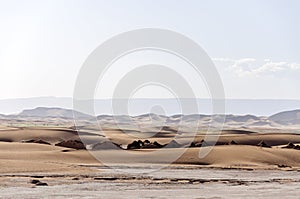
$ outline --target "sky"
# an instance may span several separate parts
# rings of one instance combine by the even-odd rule
[[[224,1],[209,0],[205,1],[197,0],[178,1],[168,0],[159,1],[147,0],[112,0],[108,1],[82,0],[28,0],[24,1],[8,0],[0,0],[0,99],[37,97],[42,96],[72,97],[77,76],[82,65],[92,51],[103,42],[115,35],[128,31],[141,28],[159,28],[171,30],[185,35],[199,44],[211,58],[216,66],[223,82],[226,97],[233,99],[300,99],[299,87],[300,83],[300,12],[300,1],[294,0],[256,0],[240,1],[228,0]],[[109,98],[112,90],[113,81],[117,81],[126,71],[120,72],[121,63],[125,64],[126,59],[115,65],[111,72],[115,77],[104,80],[105,89],[95,93],[97,98]],[[169,97],[169,94],[159,88],[146,88],[138,93],[136,97]],[[153,58],[157,60],[161,55],[145,54],[127,59],[127,65],[141,63],[141,57],[145,57],[144,62]],[[209,92],[205,91],[205,84],[199,82],[199,87],[201,91],[197,97],[204,98],[209,97]],[[169,58],[170,63],[184,71],[187,66],[180,65],[179,61],[174,64],[175,59]],[[193,83],[194,87],[198,87],[198,83]]]

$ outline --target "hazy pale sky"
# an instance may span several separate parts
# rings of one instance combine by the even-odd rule
[[[73,95],[74,84],[80,67],[90,53],[100,44],[114,35],[130,30],[147,27],[168,29],[184,34],[201,45],[212,59],[217,67],[224,84],[226,98],[247,98],[300,99],[300,37],[300,1],[294,0],[264,0],[234,1],[230,0],[184,1],[165,0],[161,1],[145,0],[112,0],[108,1],[60,0],[25,0],[0,0],[0,99],[11,98],[43,96],[55,96],[68,97]],[[152,97],[161,97],[159,91]],[[97,97],[106,97],[103,93]],[[208,97],[204,94],[199,97]]]

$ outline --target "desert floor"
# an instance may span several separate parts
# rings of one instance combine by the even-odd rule
[[[300,178],[297,178],[300,170],[300,150],[282,147],[289,143],[300,144],[300,135],[284,132],[285,133],[234,131],[223,131],[218,140],[217,145],[213,147],[208,146],[191,148],[178,148],[144,149],[129,150],[104,148],[105,149],[90,152],[86,150],[79,150],[54,145],[59,142],[70,140],[79,140],[79,137],[75,131],[65,128],[20,127],[16,128],[2,127],[0,131],[0,195],[6,198],[19,195],[4,195],[14,188],[20,189],[20,198],[24,194],[34,198],[38,195],[40,189],[30,190],[35,187],[42,187],[47,184],[48,197],[53,193],[50,187],[57,187],[57,191],[64,189],[77,190],[76,186],[82,184],[81,189],[88,184],[92,187],[110,193],[107,187],[114,185],[123,186],[128,185],[133,190],[140,186],[149,191],[150,189],[143,187],[147,184],[155,190],[155,185],[168,186],[176,192],[189,194],[190,189],[197,189],[196,184],[215,184],[215,186],[234,185],[241,186],[252,184],[259,187],[260,183],[283,184],[300,185]],[[106,133],[114,143],[121,145],[127,144],[135,140],[113,129],[108,129]],[[164,144],[172,141],[172,135],[164,136],[156,135],[148,140]],[[92,140],[103,141],[103,136],[86,133],[81,136],[88,142]],[[205,139],[205,135],[199,134],[192,139],[195,141]],[[183,136],[178,140],[186,143],[191,138]],[[272,147],[256,146],[262,141]],[[50,144],[31,143],[38,140],[42,140]],[[214,134],[206,139],[214,139]],[[138,196],[130,192],[128,196]],[[233,141],[237,144],[225,144],[232,142]],[[201,152],[204,157],[198,157]],[[298,194],[296,188],[294,194]],[[189,189],[180,190],[185,187]],[[163,190],[158,189],[157,193]],[[220,175],[215,176],[216,172]],[[219,195],[210,195],[214,197]]]

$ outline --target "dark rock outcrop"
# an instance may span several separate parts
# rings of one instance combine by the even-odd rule
[[[165,148],[179,148],[183,146],[174,140],[173,140],[165,146],[167,147]]]
[[[157,142],[158,141],[150,142],[149,140],[145,140],[144,142],[140,140],[136,141],[134,141],[131,143],[127,145],[127,149],[146,149],[161,148],[165,146],[166,145],[163,145]]]
[[[288,145],[281,148],[284,148],[293,149],[300,150],[300,146],[298,145],[296,145],[290,142],[289,144],[288,142]]]
[[[40,181],[41,180],[34,179],[30,181],[31,184],[35,184],[37,186],[48,186],[48,184]]]
[[[272,147],[267,144],[263,141],[263,140],[259,142],[257,146],[261,147],[270,148]]]
[[[201,142],[192,142],[190,145],[191,148],[196,147],[200,147],[209,145],[203,140],[199,141]]]
[[[151,148],[149,149],[154,148],[161,148],[165,146],[163,145],[162,145],[159,143],[155,141],[153,143],[149,142],[150,143],[143,143],[145,144],[141,147],[144,148],[149,148],[147,149]]]
[[[283,148],[287,148],[294,149],[295,145],[293,143],[289,142],[287,146],[281,147]]]
[[[97,143],[92,145],[91,148],[92,151],[101,150],[105,150],[116,149],[120,149],[120,146],[112,142],[106,141],[105,142]]]
[[[300,150],[300,146],[298,145],[297,144],[294,148],[294,149],[299,150]]]
[[[238,145],[238,143],[233,140],[230,142],[229,141],[229,145]]]
[[[76,140],[66,140],[68,141],[63,141],[59,143],[55,144],[55,146],[59,146],[68,148],[79,149],[86,149],[84,144],[80,141]]]
[[[41,140],[37,140],[31,139],[33,140],[24,140],[21,142],[26,143],[35,143],[42,144],[51,145],[51,144],[45,141]]]
[[[38,186],[48,186],[48,184],[43,182],[39,182],[34,185]]]
[[[34,179],[29,182],[32,184],[36,184],[40,182],[40,180]]]
[[[142,147],[140,143],[137,141],[133,141],[133,142],[127,145],[127,149],[140,149]]]

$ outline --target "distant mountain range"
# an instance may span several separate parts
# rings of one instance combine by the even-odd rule
[[[83,113],[77,112],[79,111],[74,111],[70,109],[56,108],[38,107],[39,108],[23,110],[20,114],[16,115],[22,117],[28,117],[47,118],[68,118],[70,119],[74,117],[74,112],[79,119],[87,119],[91,118],[91,116]]]
[[[300,109],[300,100],[254,99],[226,99],[226,110],[225,114],[241,115],[270,116],[280,112],[285,111]],[[35,98],[30,98],[10,99],[0,100],[0,114],[18,114],[26,109],[33,109],[39,107],[56,107],[66,109],[73,109],[73,102],[72,98],[50,97],[37,97]],[[177,99],[131,99],[129,105],[130,115],[141,115],[149,112],[154,105],[161,105],[164,109],[166,115],[174,115],[182,113]],[[198,110],[194,107],[189,105],[193,99],[180,99],[180,102],[184,103],[186,106],[185,114],[211,114],[212,110],[211,99],[197,99],[198,106]],[[98,115],[110,115],[114,113],[112,106],[112,100],[108,99],[96,99],[90,102],[94,104],[95,112]],[[123,101],[126,99],[120,99],[113,101],[116,102]],[[119,113],[120,114],[128,114],[124,112]]]
[[[213,115],[215,116],[207,115],[194,114],[190,115],[172,115],[174,116],[157,115],[152,113],[150,114],[145,114],[137,116],[118,115],[114,117],[111,115],[101,115],[97,116],[98,121],[102,122],[104,124],[113,124],[115,121],[115,119],[122,124],[126,125],[131,124],[141,125],[145,124],[149,124],[149,121],[156,122],[156,125],[163,124],[170,126],[177,124],[181,121],[185,124],[190,124],[199,121],[201,125],[208,125],[212,121],[219,122],[223,122],[223,118],[222,115]],[[269,116],[239,115],[225,115],[225,124],[229,126],[238,126],[259,127],[263,126],[268,127],[274,127],[287,126],[300,125],[300,109],[295,110],[282,112]],[[69,109],[58,108],[54,108],[38,107],[38,108],[23,110],[20,114],[12,115],[0,115],[0,119],[11,119],[15,118],[25,120],[29,119],[42,120],[47,121],[47,118],[59,118],[67,120],[73,120],[73,110]],[[90,120],[96,117],[75,111],[78,120]]]
[[[269,120],[282,124],[300,124],[300,110],[295,110],[293,111],[287,111],[279,113],[276,114],[269,117]]]

